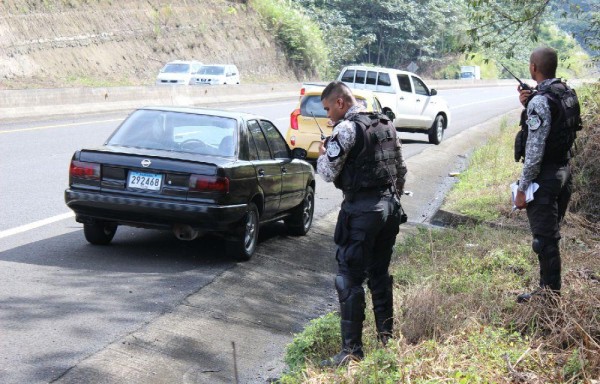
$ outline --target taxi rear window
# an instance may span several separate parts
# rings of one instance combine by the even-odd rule
[[[302,100],[300,109],[301,111],[301,115],[311,117],[313,113],[315,117],[327,117],[327,114],[322,105],[319,94],[314,96],[305,96]],[[367,101],[361,96],[355,96],[357,101],[363,108],[367,108]]]
[[[327,117],[327,114],[322,105],[319,94],[312,96],[305,96],[302,100],[300,110],[301,108],[301,115],[310,117],[314,115],[316,117]]]

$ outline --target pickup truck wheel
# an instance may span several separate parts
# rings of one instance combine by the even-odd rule
[[[113,223],[101,222],[96,222],[92,223],[84,223],[84,236],[88,242],[94,245],[108,245],[111,241],[115,234],[117,229],[117,225]]]
[[[290,234],[296,236],[303,236],[307,234],[312,224],[314,211],[314,192],[311,186],[307,186],[305,197],[301,203],[293,209],[291,215],[284,220]]]
[[[443,138],[444,124],[444,118],[442,115],[438,115],[428,133],[429,137],[429,143],[437,145],[440,144]]]
[[[258,240],[259,224],[259,213],[255,203],[249,203],[247,209],[241,228],[241,234],[236,235],[235,239],[226,241],[226,252],[231,257],[241,261],[246,261],[251,258],[256,248]]]

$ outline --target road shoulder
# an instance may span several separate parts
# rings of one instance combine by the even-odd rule
[[[78,363],[54,382],[59,383],[205,383],[265,383],[269,378],[278,377],[286,367],[282,361],[286,346],[308,321],[336,309],[337,303],[333,281],[335,271],[334,248],[332,236],[338,212],[331,212],[316,223],[307,236],[290,239],[285,236],[277,236],[263,242],[252,260],[225,271],[204,288],[189,296],[171,312],[164,314]],[[409,171],[406,188],[414,192],[414,197],[403,197],[403,205],[408,214],[412,225],[403,226],[401,233],[409,232],[417,224],[426,222],[440,206],[444,195],[454,182],[448,173],[466,167],[466,160],[472,149],[484,143],[488,137],[499,130],[500,122],[505,117],[511,124],[518,116],[518,110],[504,116],[495,118],[467,130],[408,159],[407,164]]]

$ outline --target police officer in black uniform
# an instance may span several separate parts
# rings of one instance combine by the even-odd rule
[[[342,343],[341,352],[321,364],[325,366],[338,366],[352,359],[359,360],[363,358],[362,341],[362,328],[365,317],[365,292],[362,285],[366,279],[372,299],[378,338],[385,345],[392,334],[393,320],[393,280],[387,271],[403,214],[400,202],[405,180],[406,169],[401,152],[401,144],[392,121],[384,114],[364,113],[363,108],[355,99],[350,89],[343,82],[332,82],[322,91],[321,100],[328,116],[335,124],[331,137],[322,144],[317,164],[317,171],[325,181],[333,181],[336,187],[342,190],[344,197],[339,214],[334,236],[337,247],[336,257],[338,264],[338,272],[335,281],[340,307]]]
[[[539,288],[530,293],[518,294],[517,302],[528,302],[533,296],[547,292],[559,294],[561,289],[560,224],[565,214],[572,190],[571,173],[569,165],[570,152],[577,130],[581,129],[580,107],[575,92],[559,79],[555,77],[557,66],[557,54],[555,50],[545,47],[534,50],[530,57],[529,67],[531,76],[538,84],[534,91],[519,88],[521,102],[526,108],[525,121],[521,121],[523,137],[515,142],[515,160],[523,159],[524,164],[514,205],[520,209],[526,208],[528,219],[533,237],[532,248],[538,257],[540,269]],[[527,203],[525,192],[534,181],[539,185],[533,200]]]

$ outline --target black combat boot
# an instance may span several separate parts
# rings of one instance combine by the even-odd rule
[[[392,337],[393,327],[393,277],[386,275],[379,280],[371,279],[368,284],[371,291],[372,301],[378,340],[386,347],[388,340]]]
[[[364,355],[362,348],[362,322],[356,322],[341,320],[342,348],[340,352],[329,359],[322,361],[320,365],[323,367],[336,367],[348,364],[351,361],[359,361],[363,359]]]
[[[322,367],[343,365],[348,363],[352,360],[361,360],[364,356],[362,348],[362,328],[365,317],[364,313],[365,307],[365,294],[361,284],[355,285],[349,277],[338,275],[336,278],[335,283],[340,304],[341,329],[342,347],[340,352],[331,358],[320,362]]]
[[[532,247],[537,254],[540,268],[540,275],[539,288],[529,293],[523,293],[517,296],[517,303],[524,303],[530,301],[533,297],[538,296],[546,298],[550,298],[555,300],[560,296],[561,282],[561,262],[560,251],[558,245],[559,239],[535,236]]]

